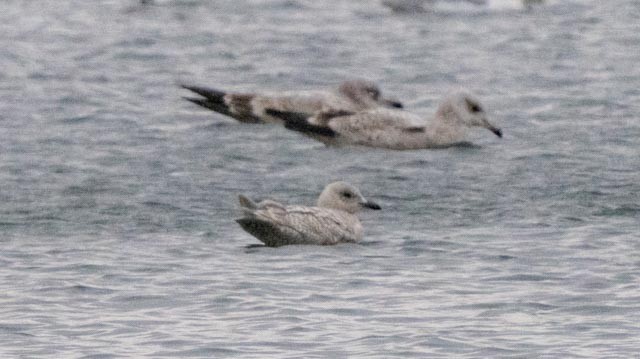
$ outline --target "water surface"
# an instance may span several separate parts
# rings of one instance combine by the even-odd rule
[[[640,126],[637,116],[640,99],[640,4],[634,0],[553,2],[526,11],[517,6],[438,5],[434,13],[395,15],[374,1],[158,1],[149,7],[130,1],[5,1],[0,6],[0,349],[2,357],[245,357],[249,358],[326,357],[468,357],[629,358],[640,352],[640,236]],[[502,141],[486,130],[473,131],[470,140],[478,146],[403,152],[358,148],[329,148],[281,128],[263,125],[247,126],[199,109],[183,100],[179,82],[189,82],[237,91],[311,89],[331,86],[349,76],[372,79],[412,110],[428,118],[449,88],[465,87],[475,91],[506,135]],[[386,210],[364,213],[365,239],[360,245],[262,248],[232,220],[238,216],[237,193],[311,205],[325,184],[336,179],[351,181]]]

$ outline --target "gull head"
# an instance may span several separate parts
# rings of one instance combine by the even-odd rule
[[[382,209],[379,205],[373,202],[366,200],[357,188],[345,182],[338,181],[340,182],[334,182],[326,186],[319,198],[317,203],[318,207],[337,209],[353,214],[357,213],[361,208],[368,208],[376,210]]]
[[[353,102],[365,108],[380,106],[391,108],[403,108],[402,103],[394,99],[384,98],[379,87],[374,83],[370,81],[361,79],[356,79],[343,82],[338,88],[338,92],[349,99]]]
[[[491,123],[484,109],[479,100],[469,93],[463,91],[459,91],[449,96],[441,105],[438,111],[439,114],[450,120],[455,121],[464,126],[469,127],[481,127],[489,130],[499,137],[502,137],[502,130]]]

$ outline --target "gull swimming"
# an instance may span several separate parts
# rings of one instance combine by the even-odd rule
[[[363,228],[356,214],[363,208],[381,209],[379,205],[365,199],[357,188],[345,182],[338,181],[327,185],[319,197],[315,207],[295,205],[286,206],[282,204],[271,200],[267,200],[257,203],[243,195],[238,196],[245,217],[236,220],[244,230],[261,241],[267,246],[275,247],[294,244],[307,245],[334,245],[340,243],[359,242],[363,236]]]
[[[342,82],[337,88],[327,91],[289,92],[268,94],[248,93],[231,93],[211,88],[187,85],[182,85],[182,87],[202,97],[185,97],[185,99],[200,106],[230,117],[245,123],[282,123],[279,119],[265,113],[266,108],[284,111],[311,114],[328,109],[351,111],[359,111],[378,107],[403,108],[402,103],[395,100],[384,98],[379,87],[371,81],[360,79],[355,79]]]
[[[434,6],[437,0],[382,0],[381,4],[389,8],[394,12],[403,13],[420,13],[434,10]],[[498,8],[513,7],[529,9],[533,7],[534,5],[543,4],[545,0],[439,0],[440,3],[467,3],[480,6],[487,6],[491,8]]]
[[[405,13],[424,12],[428,10],[424,5],[433,6],[433,0],[382,0],[382,4],[388,7],[395,12]]]
[[[488,129],[501,138],[503,131],[491,123],[479,101],[468,92],[460,91],[447,96],[439,106],[433,119],[425,123],[420,117],[405,111],[382,109],[376,109],[357,112],[335,111],[322,112],[310,117],[303,114],[267,109],[267,113],[281,118],[286,128],[299,132],[324,143],[329,146],[357,145],[398,150],[406,150],[448,147],[464,141],[467,130],[472,127],[480,127]]]

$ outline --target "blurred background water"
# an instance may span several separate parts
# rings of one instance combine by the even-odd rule
[[[0,4],[0,348],[1,357],[251,357],[255,358],[318,357],[465,357],[630,358],[640,353],[640,122],[640,1],[554,1],[526,10],[516,1],[492,1],[483,6],[443,2],[424,14],[396,14],[376,1],[244,0],[159,0],[146,5],[127,0],[96,1],[6,0]],[[487,131],[474,131],[471,140],[480,146],[401,152],[362,148],[330,148],[275,126],[241,124],[186,103],[178,83],[187,82],[238,91],[269,91],[326,88],[353,76],[377,81],[385,93],[403,100],[409,110],[429,117],[448,89],[465,86],[477,94],[506,135],[501,141]],[[265,248],[236,225],[238,193],[312,205],[326,183],[339,179],[354,183],[385,210],[363,214],[365,241],[354,246]]]

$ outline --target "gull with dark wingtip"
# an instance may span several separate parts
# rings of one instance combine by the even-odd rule
[[[363,236],[363,228],[356,214],[363,208],[381,210],[380,206],[373,202],[366,200],[357,188],[345,182],[340,181],[327,185],[319,197],[316,207],[297,206],[287,206],[271,200],[256,203],[243,195],[238,196],[245,217],[236,220],[244,230],[258,239],[268,246],[276,247],[284,245],[299,244],[332,245],[348,242],[359,242]]]
[[[276,109],[266,109],[267,113],[282,119],[286,128],[299,132],[331,146],[357,145],[398,150],[407,150],[448,147],[465,141],[468,128],[481,127],[489,130],[499,137],[503,135],[502,130],[491,123],[483,107],[475,97],[464,91],[459,91],[448,96],[439,106],[433,119],[425,123],[420,117],[405,111],[382,109],[366,110],[358,112],[340,111],[324,111],[310,117],[305,114],[280,111]]]
[[[303,113],[310,115],[327,109],[349,111],[359,111],[381,107],[386,108],[403,108],[402,103],[396,100],[383,97],[380,88],[373,82],[360,79],[344,81],[337,88],[327,91],[309,91],[287,92],[267,94],[251,93],[237,93],[223,91],[211,88],[191,85],[182,85],[182,87],[200,96],[198,97],[185,97],[185,99],[195,104],[245,123],[282,123],[279,118],[268,115],[264,110],[268,108],[280,111]]]

